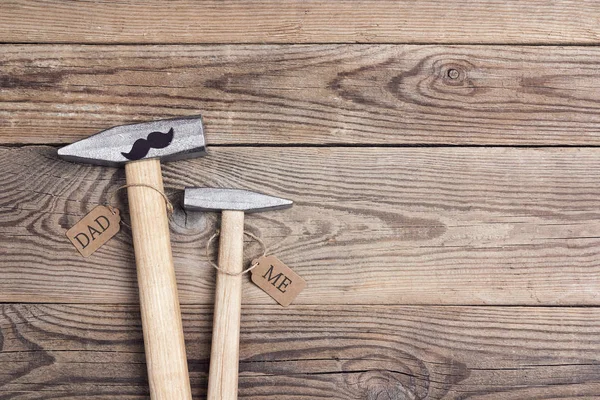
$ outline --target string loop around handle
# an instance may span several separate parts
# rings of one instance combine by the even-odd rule
[[[168,217],[170,219],[174,211],[173,205],[166,194],[162,191],[156,187],[148,184],[137,183],[135,184],[129,184],[123,185],[112,191],[107,201],[106,205],[113,215],[117,213],[116,208],[112,204],[117,193],[121,190],[125,189],[129,187],[146,187],[151,189],[155,191],[161,195],[165,201]],[[121,218],[121,223],[131,229],[131,226],[122,219]]]
[[[161,195],[164,199],[166,204],[167,211],[170,217],[174,213],[174,209],[173,205],[166,194],[162,191],[156,187],[152,185],[139,183],[129,184],[123,185],[114,190],[109,197],[108,203],[108,207],[112,210],[112,203],[117,193],[121,190],[131,187],[146,187],[151,189],[155,191]]]
[[[231,276],[240,276],[245,274],[253,270],[259,263],[253,263],[247,268],[240,272],[234,273],[228,271],[223,268],[219,267],[210,257],[210,246],[213,240],[221,233],[218,229],[208,240],[206,246],[206,256],[211,266],[220,272],[224,273]],[[265,256],[267,252],[266,244],[258,237],[250,232],[244,230],[244,234],[257,241],[261,246],[263,250],[261,257]]]

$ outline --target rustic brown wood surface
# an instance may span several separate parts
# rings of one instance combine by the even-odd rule
[[[269,250],[307,280],[307,286],[286,310],[243,276],[239,393],[241,399],[465,400],[600,399],[600,3],[594,0],[457,0],[283,0],[64,1],[14,0],[0,2],[0,400],[93,399],[149,399],[131,234],[127,226],[89,259],[81,258],[64,232],[126,181],[123,169],[71,164],[57,159],[55,148],[114,125],[202,113],[210,151],[206,158],[163,165],[164,182],[176,207],[170,227],[194,399],[206,398],[215,275],[204,254],[205,243],[218,227],[217,214],[183,212],[180,189],[186,186],[240,187],[295,200],[293,209],[246,216],[246,229],[264,239]],[[261,251],[250,239],[245,244],[247,262]],[[117,197],[125,221],[129,221],[124,190]]]
[[[10,0],[0,4],[0,40],[4,42],[67,43],[331,43],[522,43],[538,44],[557,43],[575,43],[598,44],[600,40],[600,4],[594,0],[565,0],[557,1],[535,0],[458,0],[450,2],[442,0],[337,0],[333,1],[313,0],[224,0],[180,0],[164,2],[160,0],[84,1],[70,1]]]
[[[292,306],[284,311],[276,306],[248,306],[243,308],[240,356],[240,397],[250,399],[286,398],[343,399],[520,399],[595,398],[600,391],[599,375],[600,353],[600,313],[597,308],[381,306]],[[147,399],[148,395],[140,322],[137,307],[117,305],[29,305],[2,305],[0,317],[0,398],[19,400],[57,399]],[[182,308],[194,398],[205,398],[211,331],[211,306]]]
[[[308,281],[308,287],[295,299],[297,304],[462,304],[599,305],[598,250],[600,231],[600,170],[598,149],[424,148],[308,148],[212,147],[210,157],[164,164],[165,186],[173,191],[188,186],[236,187],[260,191],[295,200],[293,209],[247,216],[246,229],[262,237],[269,249]],[[70,163],[57,159],[55,147],[0,148],[1,220],[0,245],[4,262],[0,284],[0,300],[11,302],[135,303],[137,298],[131,238],[128,227],[89,258],[82,258],[63,233],[95,205],[104,203],[124,181],[124,170]],[[171,225],[173,248],[181,301],[190,304],[212,304],[215,273],[206,260],[204,246],[217,227],[218,213],[185,213],[179,206],[180,194],[172,197],[177,207]],[[243,303],[275,304],[272,299],[245,279]],[[259,254],[260,246],[248,242],[247,260]]]
[[[70,143],[110,126],[138,121],[203,113],[206,122],[209,144],[384,144],[600,145],[600,76],[599,47],[498,46],[345,45],[267,46],[143,46],[5,45],[0,52],[0,143]]]

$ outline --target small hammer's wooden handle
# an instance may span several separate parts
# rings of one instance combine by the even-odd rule
[[[242,275],[232,276],[218,270],[216,285],[210,367],[209,371],[208,400],[237,400],[238,385],[239,345],[242,286]],[[244,211],[223,211],[222,216],[219,253],[219,267],[231,273],[240,273],[243,269],[243,247]]]
[[[148,187],[128,187],[128,194],[132,232],[137,270],[140,304],[151,400],[192,400],[178,295],[170,241],[169,227],[165,201],[160,193]],[[163,186],[160,162],[157,158],[127,163],[125,167],[127,184],[139,184],[150,185],[163,192]]]

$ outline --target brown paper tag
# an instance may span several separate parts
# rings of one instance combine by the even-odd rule
[[[250,271],[252,275],[251,280],[280,304],[286,308],[306,286],[306,281],[302,278],[286,265],[274,256],[270,256],[264,256],[252,261],[253,264],[258,263],[256,267]]]
[[[88,257],[120,231],[120,219],[119,210],[115,208],[110,209],[105,206],[99,205],[84,217],[66,232],[66,235],[83,257]]]

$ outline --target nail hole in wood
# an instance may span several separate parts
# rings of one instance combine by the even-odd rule
[[[459,78],[460,74],[458,70],[452,68],[448,70],[447,75],[449,78],[454,80]]]

